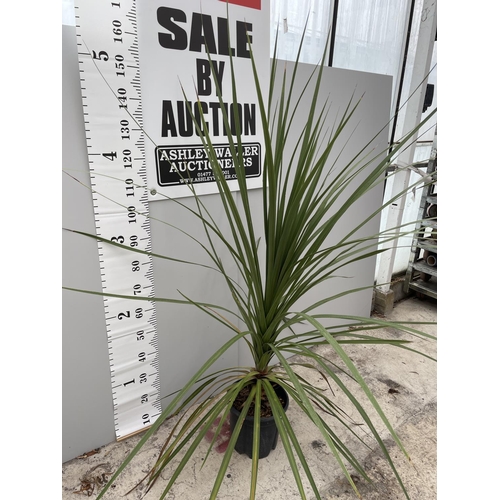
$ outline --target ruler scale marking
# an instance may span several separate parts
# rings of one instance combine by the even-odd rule
[[[92,187],[97,236],[137,249],[148,251],[151,247],[151,237],[145,170],[144,133],[136,124],[142,124],[142,109],[135,0],[121,0],[119,9],[99,0],[80,0],[74,8],[78,9],[77,45],[82,48],[78,53],[80,66],[82,99],[85,104],[84,118]],[[108,339],[108,350],[116,436],[119,440],[148,428],[159,415],[160,401],[155,301],[138,301],[106,297],[104,310]],[[154,287],[151,257],[140,263],[132,252],[117,248],[97,240],[103,290],[119,295],[154,297]],[[144,352],[147,344],[156,349],[146,356]],[[151,335],[156,342],[145,344]],[[99,133],[92,132],[95,126]]]

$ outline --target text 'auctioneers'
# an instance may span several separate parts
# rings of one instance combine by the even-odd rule
[[[187,183],[215,182],[215,176],[204,146],[187,145],[183,146],[175,146],[157,146],[156,151],[157,178],[161,186],[176,185]],[[242,163],[245,169],[245,177],[258,177],[261,172],[261,152],[259,143],[244,143],[242,147]],[[230,146],[226,145],[214,145],[215,154],[224,176],[227,180],[236,179],[236,171]]]

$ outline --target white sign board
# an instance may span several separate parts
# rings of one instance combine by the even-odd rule
[[[248,188],[262,187],[263,135],[248,40],[250,41],[262,88],[262,94],[267,100],[268,91],[270,50],[269,39],[269,0],[205,0],[199,1],[177,0],[150,0],[138,3],[138,28],[143,114],[146,138],[146,156],[150,201],[193,195],[185,183],[189,181],[199,195],[218,192],[214,177],[205,153],[195,122],[201,123],[198,101],[209,130],[209,134],[219,156],[219,162],[228,180],[234,177],[233,161],[229,153],[228,140],[223,121],[222,106],[227,110],[232,135],[236,135],[237,119],[241,130]],[[236,78],[237,104],[233,104],[230,52],[232,56]],[[223,104],[219,101],[216,89],[217,81],[221,88]],[[237,189],[237,180],[230,181],[230,189]]]

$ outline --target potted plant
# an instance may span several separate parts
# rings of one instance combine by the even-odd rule
[[[211,449],[227,417],[232,414],[232,433],[213,486],[211,498],[216,498],[234,449],[251,456],[250,498],[255,499],[259,458],[270,450],[261,451],[264,446],[275,447],[278,434],[301,495],[305,499],[299,468],[305,473],[318,500],[320,495],[286,409],[289,403],[297,406],[317,428],[353,489],[359,494],[348,467],[368,481],[368,476],[361,465],[324,417],[325,413],[335,416],[341,426],[345,417],[330,397],[299,375],[296,366],[315,370],[345,394],[380,446],[407,498],[408,494],[381,437],[367,411],[329,362],[314,350],[315,346],[328,345],[336,355],[339,367],[360,387],[397,444],[404,449],[389,421],[343,345],[384,344],[407,348],[407,341],[377,338],[372,332],[389,324],[384,320],[345,316],[338,312],[319,314],[316,309],[356,290],[328,296],[306,308],[295,310],[296,303],[316,286],[335,277],[337,272],[348,264],[372,257],[382,251],[379,245],[405,234],[389,232],[359,238],[356,233],[369,219],[356,226],[333,245],[325,245],[326,238],[348,209],[385,179],[386,168],[414,135],[415,129],[382,156],[366,158],[363,150],[350,161],[333,169],[330,154],[359,103],[351,101],[340,118],[334,131],[325,137],[323,127],[327,106],[319,103],[317,98],[324,64],[319,64],[308,82],[314,89],[309,115],[298,117],[291,96],[295,89],[296,62],[291,69],[288,84],[275,88],[277,61],[275,56],[272,61],[269,103],[262,94],[259,78],[254,68],[254,79],[258,94],[266,148],[263,170],[262,209],[264,235],[260,240],[254,228],[256,215],[251,212],[243,162],[241,133],[227,134],[236,171],[242,208],[238,207],[221,169],[206,124],[194,120],[217,182],[221,202],[230,230],[226,233],[216,224],[192,185],[197,210],[189,209],[202,224],[209,244],[203,247],[217,272],[221,274],[234,300],[234,314],[245,327],[239,329],[224,310],[185,298],[185,302],[201,310],[233,332],[231,338],[212,354],[175,396],[99,494],[100,499],[127,465],[166,419],[174,414],[180,417],[146,478],[149,490],[165,468],[182,452],[182,457],[165,486],[162,498],[166,495],[209,430],[215,428]],[[228,368],[211,373],[211,367],[228,349],[240,341],[246,342],[253,360],[253,366]],[[285,149],[289,147],[289,126],[294,119],[303,123],[300,141],[294,146],[291,161],[284,162]],[[242,278],[242,284],[235,280],[215,251],[215,242],[224,244]],[[414,325],[389,323],[393,327],[414,335],[429,336],[415,329]],[[270,416],[276,427],[269,438],[261,439]],[[218,89],[226,130],[230,131],[229,121]],[[232,66],[233,100],[237,102],[236,76]],[[299,354],[304,361],[289,362],[290,354]],[[393,199],[380,206],[370,219],[377,216]],[[273,93],[278,95],[276,107],[272,109]],[[344,196],[348,187],[355,185],[352,194]],[[250,437],[243,437],[243,429],[250,430]],[[327,216],[333,206],[334,216]]]

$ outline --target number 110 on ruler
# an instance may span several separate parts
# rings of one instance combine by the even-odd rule
[[[151,299],[154,295],[152,256],[130,250],[151,251],[151,235],[148,214],[148,201],[140,81],[136,5],[135,0],[106,1],[100,0],[76,0],[75,12],[82,98],[96,228],[96,234],[100,237],[128,248],[123,249],[103,241],[98,242],[99,257],[103,293],[122,297],[104,296],[104,307],[108,340],[116,438],[122,439],[152,425],[161,412],[158,364],[158,346],[155,305]]]

